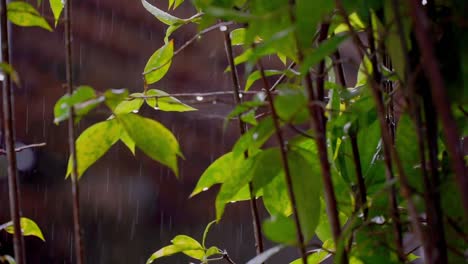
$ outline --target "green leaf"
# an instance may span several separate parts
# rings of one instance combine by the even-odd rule
[[[263,202],[268,212],[272,215],[279,215],[288,216],[292,214],[292,208],[287,189],[285,180],[284,171],[282,171],[282,165],[280,160],[276,159],[270,162],[272,165],[275,160],[276,162],[276,166],[281,166],[280,171],[268,184],[263,187]]]
[[[192,111],[196,111],[197,109],[183,103],[174,97],[167,93],[161,90],[151,89],[146,92],[146,96],[158,96],[155,98],[149,98],[145,99],[148,106],[156,110],[167,111],[181,112]]]
[[[317,64],[326,57],[334,53],[342,42],[347,38],[347,36],[337,35],[324,41],[314,50],[308,54],[306,56],[300,68],[300,73],[304,74],[312,67]]]
[[[185,0],[175,0],[175,2],[173,8],[174,9],[175,9],[181,5],[184,1]]]
[[[188,236],[184,235],[178,235],[171,241],[173,245],[181,249],[182,249],[182,253],[193,258],[200,260],[205,256],[205,252],[203,247],[201,246],[199,242],[192,238]]]
[[[303,87],[281,86],[278,90],[278,94],[274,100],[274,105],[278,115],[280,119],[286,122],[296,124],[300,124],[306,122],[309,118],[309,113],[307,105],[308,100]]]
[[[65,0],[49,0],[49,3],[54,16],[55,22],[55,26],[56,28],[59,19],[64,7]]]
[[[179,247],[172,245],[168,245],[170,246],[166,246],[160,249],[151,255],[149,259],[147,260],[146,264],[149,264],[154,262],[154,260],[164,257],[170,256],[174,254],[182,252],[182,248],[181,250]]]
[[[89,86],[81,86],[74,90],[71,96],[67,94],[61,97],[56,103],[54,107],[54,123],[58,124],[60,122],[65,120],[69,118],[70,114],[70,107],[75,107],[75,121],[78,123],[82,116],[83,116],[100,104],[104,99],[103,97],[97,97],[97,96],[93,88]]]
[[[76,141],[77,165],[78,173],[77,177],[80,179],[84,172],[100,158],[118,141],[121,135],[121,127],[116,119],[109,120],[97,123],[83,131]],[[72,173],[72,159],[69,158],[66,176],[67,177]]]
[[[206,250],[205,254],[205,258],[207,258],[214,255],[218,254],[222,254],[222,251],[218,248],[214,246],[210,247],[210,248]]]
[[[145,9],[153,15],[159,20],[165,24],[170,26],[176,24],[183,24],[184,20],[171,15],[169,13],[165,12],[158,8],[150,4],[146,1],[145,0],[141,0],[142,3]]]
[[[271,257],[276,254],[284,248],[284,246],[282,245],[278,245],[263,252],[247,262],[247,264],[261,264],[263,263]]]
[[[12,81],[18,86],[20,86],[20,81],[19,76],[15,70],[10,64],[4,63],[0,63],[0,69],[4,74],[9,75]]]
[[[209,188],[215,184],[222,183],[228,179],[232,177],[233,172],[232,167],[236,166],[236,165],[240,159],[244,157],[234,156],[232,152],[230,152],[225,154],[216,160],[212,163],[210,165],[204,172],[198,181],[198,182],[190,197],[192,197],[198,194],[203,191],[207,191]]]
[[[130,137],[132,138],[138,148],[151,158],[169,167],[173,171],[176,176],[178,176],[177,156],[182,156],[178,142],[174,135],[165,127],[163,125],[156,121],[133,114],[124,114],[122,115],[118,115],[117,118]]]
[[[319,22],[329,13],[334,10],[334,2],[329,0],[316,0],[312,1],[308,0],[297,0],[296,3],[297,36],[300,44],[303,48],[309,48],[312,44],[313,38],[311,38],[315,33]]]
[[[259,80],[261,78],[261,74],[260,71],[257,70],[249,75],[246,82],[244,90],[247,91],[248,91],[255,81]],[[270,76],[279,75],[283,73],[282,71],[276,70],[265,70],[264,73],[266,77]]]
[[[272,118],[270,116],[262,120],[261,120],[257,126],[251,129],[239,138],[233,148],[233,154],[239,155],[245,152],[243,151],[249,150],[249,154],[252,154],[260,148],[271,136],[275,131],[275,130]]]
[[[164,39],[164,43],[169,43],[169,38],[172,34],[173,33],[183,25],[184,24],[173,24],[175,25],[171,25],[167,28]]]
[[[105,104],[113,111],[119,103],[126,99],[128,95],[128,91],[125,89],[110,89],[106,91],[104,95],[105,97]]]
[[[238,45],[242,45],[244,42],[245,37],[245,33],[246,29],[244,28],[239,28],[232,31],[231,30],[230,36],[231,40],[231,44],[234,46]]]
[[[320,249],[307,256],[307,264],[319,264],[331,256],[332,255],[324,250],[320,250]],[[301,264],[303,263],[301,258],[299,258],[289,264]]]
[[[144,95],[140,93],[135,93],[130,95],[132,98],[122,101],[117,105],[113,111],[116,115],[122,114],[133,113],[138,113],[145,99],[141,98],[137,98],[135,97],[142,96]]]
[[[290,218],[280,215],[276,215],[268,219],[263,222],[262,227],[264,231],[266,237],[272,241],[278,243],[290,245],[296,245],[297,243],[296,229],[294,221]]]
[[[365,29],[365,25],[364,24],[361,20],[356,12],[354,12],[350,14],[348,18],[353,28],[357,31],[362,31]],[[335,27],[334,32],[335,35],[338,34],[349,31],[349,29],[348,25],[344,22]]]
[[[207,235],[212,225],[216,223],[216,220],[214,220],[209,223],[208,224],[205,229],[203,233],[202,243],[202,247],[205,248],[206,248],[205,245]]]
[[[134,156],[135,154],[135,146],[136,146],[134,141],[133,140],[123,128],[121,131],[121,133],[120,140],[125,144],[132,153]]]
[[[29,218],[21,217],[20,221],[20,225],[22,230],[22,235],[25,236],[33,236],[37,237],[43,241],[45,241],[44,237],[41,230],[35,222]],[[11,234],[14,234],[14,227],[13,222],[9,221],[6,225],[5,223],[5,231]]]
[[[173,40],[167,43],[153,54],[148,61],[144,69],[144,74],[147,84],[152,84],[158,81],[165,76],[171,66],[173,54]]]
[[[255,110],[259,107],[265,105],[265,102],[261,101],[245,101],[247,102],[243,102],[240,104],[236,105],[236,107],[227,115],[226,120],[228,120],[239,116],[246,112],[250,111]]]
[[[52,32],[53,30],[47,22],[33,6],[26,2],[18,1],[13,1],[8,4],[7,9],[7,15],[9,20],[14,24],[24,27],[31,27],[35,26],[40,27]]]

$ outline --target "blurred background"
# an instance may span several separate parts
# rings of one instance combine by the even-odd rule
[[[238,135],[238,125],[233,123],[223,130],[224,117],[233,109],[232,96],[204,98],[201,102],[193,98],[182,98],[200,111],[181,113],[158,112],[143,105],[141,114],[159,121],[169,128],[178,139],[187,160],[180,160],[180,179],[176,179],[168,169],[149,159],[137,150],[135,158],[120,141],[100,160],[87,171],[80,181],[82,226],[87,263],[144,263],[153,252],[165,245],[176,235],[184,233],[200,240],[206,224],[215,218],[214,203],[217,187],[192,198],[188,198],[202,172],[217,158],[230,150]],[[64,179],[68,154],[67,133],[66,124],[53,125],[53,105],[64,93],[65,74],[63,25],[59,24],[53,33],[35,28],[11,27],[12,63],[21,77],[21,87],[15,88],[15,124],[17,144],[47,143],[47,147],[18,152],[22,215],[36,221],[43,231],[46,242],[33,237],[25,237],[28,263],[74,263],[72,228],[71,181]],[[116,0],[73,0],[73,72],[76,85],[88,84],[100,92],[112,88],[126,88],[131,92],[141,92],[143,88],[142,70],[152,53],[162,46],[166,27],[143,8],[140,1]],[[221,32],[215,30],[194,43],[175,58],[167,76],[151,87],[171,93],[232,90],[230,76],[223,72],[227,65]],[[251,219],[248,202],[228,205],[224,218],[209,234],[207,244],[226,249],[237,263],[244,263],[255,255]],[[0,156],[0,224],[10,221],[5,156]],[[79,123],[78,133],[95,123],[104,120],[110,115],[104,107],[93,111]],[[196,25],[187,25],[173,35],[176,49],[197,33]],[[0,254],[13,254],[11,235],[0,232]],[[172,13],[184,18],[195,14],[189,0]],[[296,250],[290,249],[279,254],[273,263],[286,263],[297,256]],[[170,257],[157,263],[190,263],[189,257]],[[44,0],[38,9],[47,17],[52,17],[48,2]],[[160,0],[150,2],[166,10],[167,1]],[[273,57],[264,64],[279,67],[279,61]],[[356,71],[356,66],[345,64],[347,71]],[[263,219],[268,216],[261,205]],[[355,80],[347,80],[349,85]],[[29,2],[37,6],[36,1]]]

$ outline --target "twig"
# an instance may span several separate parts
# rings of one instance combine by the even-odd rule
[[[307,259],[306,248],[304,242],[304,237],[302,231],[301,224],[299,218],[297,206],[293,188],[292,177],[290,171],[287,154],[287,150],[285,144],[283,134],[279,123],[279,119],[278,115],[274,106],[274,101],[273,97],[268,80],[265,74],[263,66],[260,58],[257,62],[257,66],[261,76],[264,85],[264,89],[266,93],[272,117],[276,135],[280,150],[282,164],[283,166],[286,184],[289,197],[291,202],[291,206],[293,211],[293,215],[296,231],[297,241],[302,259],[304,264],[307,264]]]
[[[237,70],[235,66],[230,33],[228,32],[226,26],[225,30],[220,30],[223,32],[226,55],[231,69],[231,75],[233,87],[233,94],[236,105],[242,104],[242,99],[240,95],[240,87],[239,78]],[[259,213],[257,206],[256,199],[252,182],[250,180],[249,184],[250,202],[250,206],[252,217],[254,233],[256,251],[257,255],[263,253],[263,242],[261,226],[260,218]],[[247,130],[247,126],[242,120],[239,114],[238,121],[241,136],[245,134]],[[248,150],[243,153],[246,160],[249,156],[248,155]]]
[[[233,22],[222,22],[207,28],[199,32],[186,42],[178,49],[174,52],[172,57],[162,64],[160,66],[152,68],[142,73],[144,75],[148,74],[157,70],[158,70],[166,65],[171,62],[173,58],[203,35],[207,33],[222,27],[224,26],[228,26],[233,24]]]
[[[359,203],[356,205],[359,207],[363,207],[363,212],[364,220],[368,219],[367,218],[368,212],[368,207],[364,205],[368,204],[367,203],[367,193],[361,166],[360,155],[358,145],[356,132],[352,131],[349,136],[350,136],[351,146],[352,146],[353,158],[358,187],[359,192],[358,190]]]
[[[235,263],[230,257],[227,252],[228,251],[224,251],[223,253],[223,257],[227,262],[231,264],[235,264]]]
[[[166,95],[153,95],[133,96],[129,95],[129,99],[144,98],[146,99],[151,98],[158,98],[179,97],[201,97],[222,96],[226,96],[235,94],[237,92],[231,91],[212,91],[214,92],[196,93],[177,93]],[[258,94],[258,91],[238,91],[237,94],[246,95],[253,95]]]
[[[73,209],[73,222],[75,249],[77,264],[84,264],[84,256],[81,233],[80,212],[79,194],[78,173],[77,156],[75,142],[75,127],[74,129],[75,113],[74,108],[70,106],[70,116],[68,120],[68,136],[70,156],[72,163],[71,179],[72,185]],[[65,3],[65,32],[66,70],[67,92],[70,96],[73,92],[73,87],[72,64],[73,66],[72,57],[72,0],[67,0]]]
[[[296,63],[294,62],[292,62],[288,67],[286,70],[277,80],[272,86],[270,89],[270,91],[274,91],[277,87],[279,85],[285,80],[287,76],[286,73],[294,67],[295,67]]]
[[[26,149],[41,147],[42,147],[46,146],[46,143],[39,143],[35,144],[32,144],[19,147],[15,148],[14,151],[16,152],[20,152]],[[0,149],[0,154],[7,154],[7,151],[3,149]]]
[[[437,111],[440,115],[448,152],[451,158],[451,165],[457,180],[460,191],[465,212],[465,216],[468,216],[468,178],[462,152],[460,141],[460,137],[457,128],[446,93],[447,90],[444,83],[442,75],[439,68],[439,64],[435,56],[433,44],[428,34],[428,30],[425,25],[428,25],[428,18],[420,7],[420,3],[416,0],[410,0],[410,10],[415,32],[416,38],[422,54],[422,59],[425,61],[422,65],[428,79],[431,88],[432,100]]]
[[[9,75],[5,73],[3,84],[3,116],[5,144],[8,162],[8,183],[10,210],[10,216],[13,222],[14,230],[15,230],[13,238],[15,257],[16,262],[19,264],[25,264],[25,253],[24,242],[21,230],[20,220],[21,216],[20,188],[18,179],[16,155],[14,148],[15,137],[14,133],[12,101],[13,99],[13,92],[11,79]],[[7,13],[7,0],[0,0],[1,37],[2,41],[1,49],[3,62],[8,64],[11,62],[10,58]]]

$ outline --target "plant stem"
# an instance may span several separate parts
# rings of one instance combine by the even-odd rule
[[[280,148],[281,158],[283,167],[285,174],[285,178],[288,194],[290,199],[293,212],[293,216],[295,224],[297,240],[301,257],[303,264],[307,264],[307,255],[306,248],[304,242],[304,237],[302,231],[301,224],[299,218],[296,200],[294,193],[292,179],[289,167],[288,159],[287,154],[287,148],[285,144],[283,134],[280,127],[278,115],[274,106],[274,101],[272,93],[270,90],[270,85],[266,77],[263,66],[260,59],[257,62],[257,66],[261,75],[270,109],[276,133],[277,140]]]
[[[75,119],[74,107],[69,107],[70,115],[68,122],[68,136],[70,156],[72,160],[71,182],[72,182],[73,212],[73,223],[74,235],[75,251],[77,262],[77,264],[83,264],[84,262],[83,256],[84,256],[81,233],[80,214],[79,189],[77,160],[76,156],[75,135],[75,129],[74,125]],[[65,34],[66,70],[67,92],[70,96],[73,92],[73,84],[72,67],[73,65],[72,56],[72,5],[71,0],[65,0]]]
[[[341,60],[341,56],[339,50],[337,50],[334,54],[334,64],[335,78],[338,84],[339,84],[343,87],[341,88],[346,88],[346,79],[344,74],[343,65]]]
[[[420,7],[420,2],[416,0],[410,0],[410,11],[413,22],[416,39],[421,51],[424,62],[422,65],[431,88],[432,100],[437,111],[440,115],[448,153],[450,154],[451,165],[457,180],[466,216],[468,217],[468,176],[467,174],[460,142],[460,138],[454,118],[450,108],[450,104],[445,91],[447,91],[437,60],[434,53],[434,48],[426,25],[429,25],[428,19],[425,13]]]
[[[233,87],[234,96],[234,100],[237,106],[242,103],[242,99],[240,96],[240,86],[238,74],[237,69],[235,66],[234,59],[230,34],[227,29],[223,31],[225,48],[226,54],[231,70],[231,75]],[[253,186],[252,182],[249,182],[250,204],[251,211],[253,223],[256,251],[257,255],[263,252],[263,243],[261,227],[260,219]],[[246,134],[247,129],[247,125],[241,120],[241,116],[238,117],[240,133],[242,135]],[[244,151],[244,156],[246,160],[248,157],[248,152]]]
[[[357,140],[357,136],[355,132],[351,132],[349,136],[350,136],[350,139],[352,148],[354,165],[355,165],[355,170],[358,186],[358,196],[360,200],[357,205],[358,209],[359,207],[363,208],[363,210],[364,222],[367,218],[368,213],[367,200],[367,193],[363,175],[362,170],[359,151],[358,146]]]
[[[375,40],[371,20],[369,17],[369,27],[367,32],[370,51],[370,60],[372,64],[373,80],[372,84],[376,84],[376,87],[372,87],[372,90],[379,118],[382,133],[389,133],[394,130],[388,126],[387,118],[383,116],[386,112],[382,99],[382,93],[380,89],[380,86],[382,82],[382,76],[378,67],[377,55],[375,45]],[[392,225],[395,236],[396,249],[399,261],[404,262],[407,256],[404,253],[402,229],[400,215],[398,209],[396,190],[395,186],[393,184],[390,188],[389,196],[390,202],[390,212],[393,220]],[[394,174],[392,166],[392,159],[390,151],[389,153],[389,148],[393,148],[394,142],[391,132],[388,136],[389,138],[388,145],[384,145],[385,168],[387,182],[394,179]],[[353,27],[349,31],[354,32]],[[364,60],[365,54],[361,54]],[[344,18],[349,21],[348,17]],[[363,43],[361,42],[354,41],[357,43]]]
[[[21,215],[20,189],[17,171],[17,165],[15,149],[15,140],[13,118],[13,109],[12,105],[13,95],[12,83],[9,75],[5,72],[3,84],[3,120],[5,145],[8,162],[8,183],[9,193],[10,215],[13,222],[14,230],[14,234],[13,239],[16,264],[25,264],[25,254],[24,243],[20,221]],[[9,64],[10,62],[9,40],[7,14],[7,5],[6,0],[0,0],[1,38],[2,39],[1,48],[3,62]]]

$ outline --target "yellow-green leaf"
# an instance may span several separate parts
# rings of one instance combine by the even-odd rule
[[[41,230],[35,222],[29,218],[21,217],[20,222],[20,224],[22,231],[23,236],[35,236],[44,241],[45,241],[44,237]],[[6,225],[5,223],[5,231],[11,234],[14,234],[14,229],[13,222],[9,221]]]
[[[132,98],[128,100],[124,100],[119,103],[114,110],[114,114],[119,114],[134,113],[138,113],[138,112],[142,105],[145,99],[141,98],[137,98],[135,97],[142,96],[144,95],[140,93],[133,93],[135,94],[131,94]]]
[[[156,110],[167,111],[183,112],[190,111],[196,111],[197,109],[183,103],[177,99],[171,96],[167,93],[161,90],[151,89],[146,92],[146,96],[158,96],[153,98],[147,98],[146,103],[152,108]]]
[[[171,66],[173,54],[173,40],[167,43],[153,54],[148,61],[144,69],[144,74],[147,84],[151,84],[156,82],[163,78]]]
[[[0,63],[0,71],[4,73],[5,74],[9,75],[11,79],[15,84],[19,86],[20,84],[19,76],[15,70],[10,64],[4,63]]]
[[[110,148],[113,145],[118,141],[121,135],[121,127],[116,119],[111,119],[106,121],[100,122],[88,128],[80,135],[76,141],[77,162],[78,170],[78,178],[80,178],[86,170],[107,152]],[[72,160],[70,157],[66,175],[67,178],[71,173],[72,169]]]
[[[121,135],[120,139],[128,148],[132,153],[134,156],[135,154],[135,142],[133,140],[123,128],[121,131]]]
[[[49,0],[49,3],[54,16],[55,22],[55,27],[56,27],[61,14],[63,10],[64,6],[66,0]]]
[[[48,23],[39,13],[33,6],[26,2],[18,1],[13,1],[8,4],[7,9],[7,15],[9,20],[14,24],[25,27],[31,27],[35,26],[43,28],[49,31],[52,31],[52,29]]]
[[[152,14],[159,20],[165,24],[170,25],[168,26],[173,25],[179,23],[184,23],[184,20],[171,15],[169,13],[165,12],[158,8],[150,4],[147,1],[143,0],[141,1],[145,9]]]
[[[147,155],[153,159],[167,166],[178,176],[177,156],[182,156],[177,139],[175,137],[165,126],[156,121],[133,114],[125,114],[121,115],[117,115],[117,118],[130,137],[135,142],[136,146],[140,149]]]

